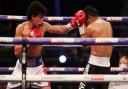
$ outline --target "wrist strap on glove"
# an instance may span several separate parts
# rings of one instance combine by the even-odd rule
[[[79,34],[81,35],[85,33],[86,27],[84,24],[80,27],[79,28]]]

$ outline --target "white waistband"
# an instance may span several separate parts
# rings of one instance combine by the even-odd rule
[[[88,63],[99,66],[108,67],[110,67],[110,57],[102,57],[91,55],[90,54],[89,62]]]

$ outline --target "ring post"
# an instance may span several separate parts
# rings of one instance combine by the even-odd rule
[[[26,63],[27,65],[26,60],[26,44],[23,45],[22,60],[21,58],[22,66],[22,89],[26,89]]]

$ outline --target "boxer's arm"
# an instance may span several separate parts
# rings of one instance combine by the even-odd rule
[[[47,27],[45,29],[45,30],[51,33],[64,34],[68,33],[69,30],[68,30],[66,25],[52,25],[46,22],[45,22],[43,26]]]
[[[75,28],[77,28],[83,25],[86,21],[86,13],[84,11],[80,10],[76,12],[74,16],[71,20],[67,25],[51,25],[47,23],[47,29],[46,30],[53,33],[63,34],[66,33]]]
[[[83,33],[79,35],[81,36],[79,37],[84,38],[88,38],[92,37],[93,31],[94,30],[90,27],[88,27],[84,30],[85,29],[81,29],[85,31],[81,32]],[[88,48],[89,48],[89,46],[83,45],[83,47]]]
[[[83,29],[85,31],[82,34],[79,35],[84,38],[89,38],[92,37],[92,34],[93,34],[93,29],[91,27],[87,26],[86,28]],[[84,29],[85,29],[85,30]]]
[[[14,53],[17,58],[21,56],[22,52],[22,47],[24,46],[20,45],[15,45],[14,48]],[[23,29],[21,25],[18,25],[16,28],[15,37],[22,37],[22,33]]]

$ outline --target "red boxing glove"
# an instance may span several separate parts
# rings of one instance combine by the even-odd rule
[[[70,27],[77,27],[77,22],[76,18],[72,18],[72,19],[69,24],[72,26]]]
[[[79,10],[79,11],[75,13],[75,17],[76,21],[78,27],[82,26],[86,21],[86,14],[83,10]]]
[[[67,24],[67,28],[70,29],[71,29],[82,26],[86,21],[86,13],[82,10],[78,10],[80,11],[76,12],[74,18],[69,22],[71,23]]]
[[[35,28],[29,33],[29,37],[33,38],[42,37],[42,32],[37,28]]]

